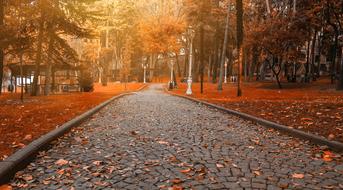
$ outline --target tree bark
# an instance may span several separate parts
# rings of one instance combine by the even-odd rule
[[[40,66],[42,59],[42,52],[43,40],[45,19],[43,13],[41,13],[41,16],[39,26],[38,42],[36,54],[36,59],[34,76],[32,86],[31,96],[37,96],[38,92],[38,80],[40,73]],[[40,11],[43,12],[43,10]]]
[[[201,88],[200,90],[201,94],[203,94],[203,90],[204,76],[204,27],[203,25],[204,21],[203,17],[204,7],[204,2],[203,2],[201,14],[201,18],[200,33],[200,45],[199,49],[200,67],[200,84]]]
[[[340,69],[340,73],[339,77],[340,75],[337,85],[337,90],[343,90],[343,47],[341,47],[341,54]]]
[[[258,57],[257,48],[255,45],[252,49],[252,62],[249,69],[250,73],[249,74],[249,81],[251,81],[254,76],[255,68],[255,67],[257,64]]]
[[[305,81],[306,83],[310,82],[310,73],[309,75],[310,69],[310,59],[309,61],[310,57],[310,41],[307,41],[307,47],[306,58],[306,62],[305,71],[306,69],[305,74]]]
[[[312,70],[311,68],[310,72],[313,80],[316,80],[315,74],[314,70],[315,72],[315,65],[316,51],[315,53],[316,47],[317,31],[315,31],[314,34],[312,41],[311,54],[311,66]]]
[[[51,77],[52,67],[51,58],[53,49],[54,39],[53,35],[52,34],[53,30],[51,29],[49,29],[49,33],[50,35],[48,51],[46,67],[45,84],[45,88],[44,93],[47,97],[50,93],[51,89]],[[51,26],[51,24],[49,28],[53,27]]]
[[[0,96],[2,92],[3,79],[3,75],[4,61],[4,51],[2,46],[0,49]],[[1,0],[0,3],[0,27],[3,28],[4,26],[4,10],[5,4],[3,0]]]
[[[282,87],[280,79],[280,74],[282,69],[281,68],[282,63],[282,59],[276,60],[279,62],[277,63],[279,66],[279,70],[277,71],[275,70],[276,64],[276,62],[274,57],[274,55],[272,59],[272,63],[271,65],[269,61],[269,63],[272,71],[276,78],[279,89],[282,89]]]
[[[243,25],[243,4],[242,0],[236,0],[236,5],[237,9],[236,13],[237,21],[237,28],[236,26],[237,32],[237,48],[239,51],[239,61],[238,66],[239,64],[238,73],[238,80],[237,95],[238,97],[242,96],[241,81],[242,68],[242,64],[243,58],[242,60],[243,52],[242,47],[244,34]]]
[[[219,59],[218,61],[219,55],[218,57],[219,49],[219,45],[217,35],[215,35],[215,51],[213,57],[214,55],[213,63],[214,61],[212,69],[212,82],[213,84],[217,82],[218,63]]]
[[[22,103],[24,100],[24,87],[23,82],[24,84],[23,75],[23,52],[21,51],[23,51],[21,48],[20,52],[21,50],[20,55],[20,72],[21,88],[21,93],[20,98]]]
[[[189,48],[186,44],[185,53],[184,63],[183,67],[184,65],[183,72],[183,77],[186,78],[187,78],[187,69],[189,58],[188,60],[189,54],[188,55],[189,51]]]
[[[179,61],[179,56],[177,52],[176,55],[175,59],[176,57],[176,63],[178,71],[178,77],[181,77],[182,76],[181,69]]]

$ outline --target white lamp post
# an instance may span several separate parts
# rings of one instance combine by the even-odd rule
[[[171,78],[170,82],[172,83],[173,86],[174,84],[173,73],[174,65],[174,61],[172,60],[170,61],[171,67],[171,73],[170,77],[171,75],[170,80]]]
[[[145,62],[147,58],[145,57],[143,57],[143,61],[142,65],[143,71],[144,72],[143,75],[143,83],[146,84],[146,74],[147,64]]]
[[[225,70],[224,83],[227,84],[227,68],[228,64],[227,63],[227,58],[225,61],[224,67],[225,65]]]
[[[145,65],[143,66],[144,70],[144,84],[146,84],[146,67],[148,66]]]
[[[192,93],[192,70],[193,54],[193,39],[195,35],[195,32],[191,26],[188,29],[189,41],[190,45],[189,54],[189,73],[187,82],[188,86],[186,93],[187,95],[191,95]]]

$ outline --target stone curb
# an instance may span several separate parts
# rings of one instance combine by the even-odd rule
[[[93,115],[98,112],[103,108],[115,100],[142,90],[149,85],[145,85],[133,92],[123,93],[113,97],[110,99],[89,110],[84,113],[65,123],[58,128],[42,136],[16,152],[3,161],[0,161],[0,185],[6,183],[13,178],[16,172],[20,170],[26,166],[34,157],[38,151],[47,146],[54,140],[62,136],[69,131],[74,127],[79,126],[83,122],[88,119]]]
[[[168,94],[186,99],[201,104],[220,110],[229,114],[231,114],[256,123],[266,127],[271,128],[287,133],[291,135],[302,139],[311,141],[311,142],[316,144],[325,145],[338,152],[343,152],[343,143],[335,141],[331,141],[322,137],[299,130],[287,127],[287,126],[282,125],[263,119],[247,114],[240,112],[228,109],[224,107],[220,106],[210,103],[199,100],[188,96],[176,94],[165,89],[165,90]]]

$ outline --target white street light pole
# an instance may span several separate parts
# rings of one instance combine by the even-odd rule
[[[224,83],[227,84],[227,65],[228,67],[227,59],[226,58],[225,63],[224,67],[225,65],[225,70]]]
[[[147,58],[145,57],[142,58],[142,63],[143,73],[144,71],[143,76],[144,76],[143,79],[143,83],[146,84],[146,71],[148,64],[146,62]]]
[[[189,41],[190,45],[189,56],[189,73],[187,82],[188,86],[186,93],[188,95],[192,95],[192,70],[193,54],[193,45],[194,31],[192,27],[189,27],[188,31],[189,39],[190,39]]]
[[[173,72],[174,66],[173,68],[174,64],[174,62],[175,61],[171,60],[171,71],[170,75],[171,73],[170,78],[171,79],[170,82],[172,85],[173,87],[174,85]]]
[[[146,65],[143,66],[144,70],[144,84],[146,84]]]

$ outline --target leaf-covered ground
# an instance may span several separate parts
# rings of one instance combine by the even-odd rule
[[[326,138],[343,142],[343,92],[336,91],[332,85],[329,85],[327,81],[321,81],[311,84],[284,84],[284,89],[278,89],[274,84],[268,83],[254,83],[244,84],[243,89],[243,97],[236,97],[236,86],[233,84],[224,85],[223,92],[218,92],[216,84],[205,83],[204,94],[200,94],[200,84],[193,84],[193,97],[246,113],[262,118],[315,134],[323,136]],[[186,84],[179,84],[179,88],[174,90],[175,93],[184,95],[186,90]]]
[[[91,93],[74,93],[59,95],[32,97],[29,96],[25,97],[24,104],[20,102],[18,94],[4,94],[0,96],[0,160],[5,158],[16,150],[26,145],[41,136],[88,110],[93,107],[112,97],[125,91],[125,88],[123,84],[110,84],[106,87],[102,87],[101,85],[95,85],[95,91]],[[143,86],[140,84],[136,84],[132,83],[127,85],[127,90],[130,91],[136,90]]]

